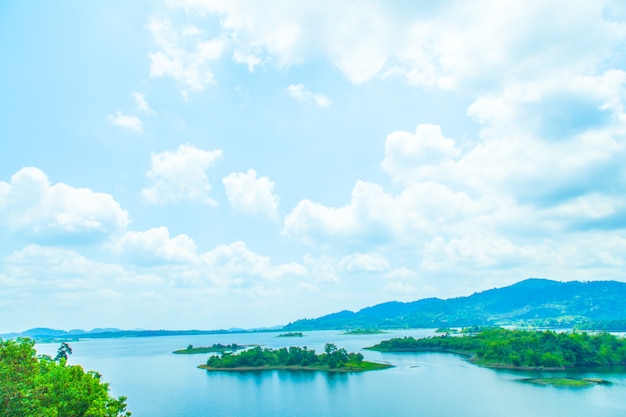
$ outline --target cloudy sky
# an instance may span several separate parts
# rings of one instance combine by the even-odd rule
[[[42,326],[67,329],[112,326],[124,328],[217,328],[270,326],[347,309],[354,310],[385,301],[460,296],[538,276],[558,280],[626,280],[626,7],[624,1],[526,0],[371,1],[361,0],[300,2],[271,0],[61,1],[16,0],[0,2],[0,49],[3,63],[0,89],[0,333]]]

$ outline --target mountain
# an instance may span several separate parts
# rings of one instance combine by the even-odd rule
[[[68,331],[46,328],[33,328],[20,333],[12,333],[0,335],[0,337],[6,338],[27,337],[37,340],[56,341],[84,339],[118,338],[121,337],[147,337],[170,336],[213,334],[223,334],[245,332],[241,330],[142,330],[123,330],[115,328],[97,328],[90,331],[86,331],[78,329]]]
[[[582,323],[626,319],[626,283],[613,281],[561,282],[546,279],[530,278],[507,287],[491,289],[468,296],[448,299],[428,298],[406,303],[396,301],[383,303],[354,312],[347,310],[313,319],[302,319],[284,326],[283,330],[307,330],[369,328],[422,328],[509,325],[513,324],[558,327],[568,327]]]

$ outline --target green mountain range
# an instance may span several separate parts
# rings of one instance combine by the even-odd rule
[[[357,312],[343,311],[312,319],[302,319],[286,325],[283,330],[309,330],[365,328],[370,329],[459,327],[479,326],[512,325],[550,327],[567,327],[580,326],[584,328],[585,324],[594,323],[598,325],[611,322],[621,325],[626,324],[626,283],[614,281],[562,282],[545,279],[531,278],[509,286],[476,293],[470,296],[447,299],[427,298],[412,302],[388,302],[363,309]]]

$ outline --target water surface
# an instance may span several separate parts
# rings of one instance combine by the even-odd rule
[[[196,416],[263,417],[274,416],[305,417],[323,416],[362,417],[386,416],[497,417],[621,417],[626,416],[626,375],[623,368],[582,370],[574,373],[575,377],[598,377],[610,380],[613,384],[574,389],[536,386],[519,381],[524,378],[541,376],[537,373],[493,370],[476,366],[456,355],[437,353],[384,353],[368,351],[361,349],[392,337],[433,335],[433,330],[412,330],[373,335],[342,335],[336,331],[307,332],[303,338],[278,338],[276,333],[182,336],[143,338],[97,339],[70,343],[73,350],[70,363],[99,371],[111,386],[112,394],[128,396],[128,408],[135,417],[192,417]],[[351,352],[361,351],[367,360],[393,363],[395,368],[364,373],[340,374],[300,371],[229,372],[208,372],[197,368],[209,355],[175,355],[170,352],[190,345],[204,346],[216,343],[259,344],[273,348],[296,345],[313,348],[320,354],[328,341]],[[41,353],[54,354],[59,344],[41,344],[36,346]],[[570,372],[559,372],[558,376],[572,376]]]

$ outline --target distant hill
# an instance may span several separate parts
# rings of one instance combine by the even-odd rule
[[[545,279],[531,278],[507,287],[493,289],[477,293],[470,296],[447,299],[427,298],[412,302],[389,302],[365,308],[357,312],[343,311],[312,319],[299,320],[283,327],[283,331],[364,328],[426,328],[504,325],[529,325],[551,327],[571,327],[578,324],[591,322],[600,323],[607,321],[626,319],[626,283],[613,281],[561,282]]]
[[[147,337],[170,336],[213,334],[224,334],[246,332],[240,329],[222,330],[123,330],[115,328],[100,328],[89,331],[79,330],[72,330],[68,331],[45,328],[33,328],[20,333],[13,333],[1,335],[0,336],[6,338],[27,337],[41,341],[60,341],[82,339],[94,339],[109,338],[132,337]]]

